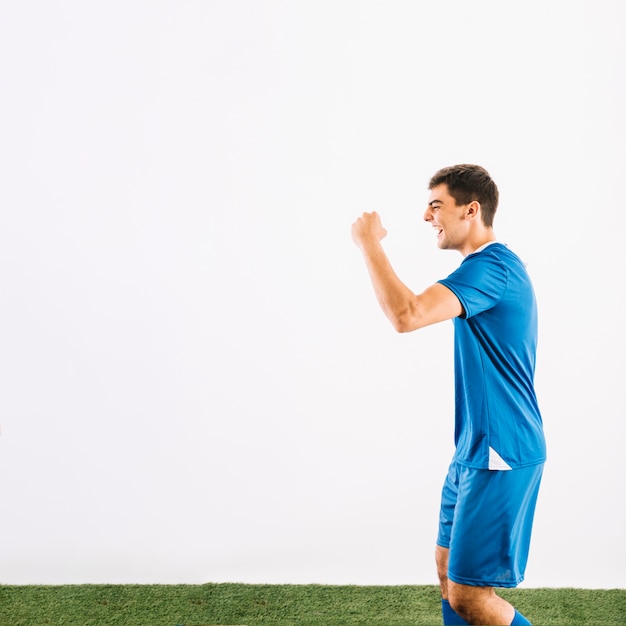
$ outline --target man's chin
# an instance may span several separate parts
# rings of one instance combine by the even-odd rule
[[[438,241],[437,244],[439,249],[444,250],[454,250],[458,249],[456,247],[445,240],[441,239],[443,240]]]

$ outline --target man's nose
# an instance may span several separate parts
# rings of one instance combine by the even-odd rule
[[[432,219],[432,212],[429,206],[425,211],[423,218],[425,221],[430,222]]]

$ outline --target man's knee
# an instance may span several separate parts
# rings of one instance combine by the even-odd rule
[[[485,602],[493,592],[493,588],[485,587],[477,587],[458,584],[448,580],[448,600],[453,610],[466,619],[474,615],[481,610]]]
[[[452,609],[460,615],[466,615],[468,611],[468,608],[471,603],[466,594],[462,593],[454,583],[450,583],[448,586],[448,600]]]
[[[468,586],[448,581],[448,600],[453,610],[470,624],[511,624],[515,616],[515,610],[510,603],[497,595],[493,587]]]

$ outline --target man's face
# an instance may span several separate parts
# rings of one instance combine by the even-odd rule
[[[442,184],[432,188],[428,201],[428,206],[423,217],[435,230],[439,249],[461,250],[466,241],[469,230],[466,218],[466,205],[457,205],[455,199],[450,195],[446,184]]]

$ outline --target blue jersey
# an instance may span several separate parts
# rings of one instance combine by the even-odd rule
[[[534,291],[523,262],[503,244],[493,243],[465,258],[457,270],[439,282],[449,288],[460,300],[465,313],[453,320],[455,332],[455,462],[472,468],[505,470],[523,467],[544,462],[546,453],[542,422],[534,387],[534,381],[537,335],[537,311]]]

